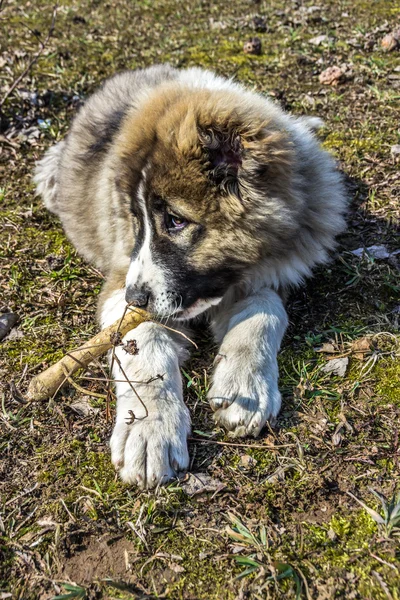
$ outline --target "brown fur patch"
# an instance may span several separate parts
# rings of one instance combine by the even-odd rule
[[[150,165],[147,175],[153,192],[172,204],[176,210],[195,222],[204,224],[208,229],[208,235],[191,256],[192,265],[198,266],[217,262],[216,250],[224,258],[242,253],[250,263],[256,260],[265,252],[259,245],[266,246],[265,225],[254,219],[253,206],[254,202],[253,191],[254,184],[263,195],[279,196],[290,205],[294,204],[295,195],[291,189],[291,170],[292,152],[290,138],[286,132],[279,129],[255,107],[244,104],[239,94],[225,91],[193,90],[181,86],[174,82],[166,84],[146,102],[140,110],[125,118],[117,142],[116,152],[122,161],[124,172],[121,180],[127,193],[131,195],[136,188],[143,168]],[[237,169],[237,186],[217,185],[209,175],[212,169],[203,136],[208,132],[219,132],[228,138],[239,137],[241,146],[241,163]]]

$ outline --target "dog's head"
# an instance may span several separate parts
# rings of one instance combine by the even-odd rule
[[[256,96],[254,102],[236,92],[192,90],[170,83],[149,98],[139,110],[125,119],[117,144],[117,187],[124,201],[129,203],[135,234],[135,244],[126,281],[128,302],[148,308],[152,312],[165,316],[174,314],[176,318],[192,318],[220,301],[230,286],[240,281],[247,269],[278,248],[294,232],[293,206],[296,202],[291,190],[292,153],[288,136],[263,110],[263,101]]]

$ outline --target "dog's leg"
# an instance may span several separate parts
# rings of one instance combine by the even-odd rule
[[[287,316],[280,295],[268,288],[263,288],[255,293],[235,303],[228,312],[221,311],[213,320],[213,328],[218,341],[222,341],[217,357],[212,386],[207,394],[212,408],[215,412],[214,419],[238,436],[252,435],[257,436],[268,419],[277,415],[280,409],[281,397],[278,388],[278,374],[277,355],[287,324]]]
[[[172,333],[156,323],[147,322],[141,324],[123,338],[123,343],[135,340],[136,344],[131,344],[130,352],[120,345],[115,348],[116,358],[114,359],[113,376],[116,380],[117,405],[115,425],[110,443],[113,463],[124,482],[137,484],[141,487],[153,487],[174,477],[179,472],[187,469],[189,461],[187,446],[187,437],[190,432],[190,419],[189,412],[183,401],[182,386],[179,364],[187,355],[183,337]],[[112,323],[122,316],[126,304],[124,298],[126,290],[119,289],[102,298],[101,321],[104,327]],[[125,381],[125,376],[131,381],[132,385]]]

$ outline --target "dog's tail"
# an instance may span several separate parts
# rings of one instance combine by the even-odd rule
[[[60,141],[49,149],[41,160],[37,163],[35,171],[34,180],[37,194],[42,196],[42,198],[47,209],[55,214],[58,214],[57,207],[57,197],[59,174],[59,169],[61,156],[64,149],[65,141]]]

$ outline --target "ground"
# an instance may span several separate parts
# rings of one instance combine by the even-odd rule
[[[0,137],[1,273],[0,313],[13,312],[20,318],[11,335],[0,343],[1,429],[0,598],[137,598],[232,599],[237,598],[400,599],[400,545],[394,518],[385,520],[377,491],[389,500],[396,491],[400,468],[399,256],[391,253],[400,247],[398,236],[400,181],[398,160],[391,147],[399,143],[400,51],[382,49],[381,39],[399,26],[400,3],[389,0],[282,1],[132,0],[59,0],[53,33],[46,43],[54,6],[46,0],[0,2],[0,102],[44,42],[40,56],[2,104]],[[66,240],[57,219],[49,215],[34,194],[31,178],[34,164],[48,146],[62,138],[79,103],[108,74],[162,61],[178,66],[201,65],[233,77],[282,104],[293,113],[318,115],[325,121],[321,143],[337,157],[352,202],[346,231],[330,264],[316,271],[314,278],[292,294],[289,304],[290,325],[280,354],[281,386],[284,401],[279,420],[256,440],[234,441],[213,424],[205,396],[216,350],[206,330],[199,326],[196,339],[199,347],[182,373],[194,424],[190,445],[192,478],[151,492],[141,492],[117,481],[110,460],[108,443],[112,422],[106,420],[105,400],[66,386],[52,401],[28,403],[24,395],[31,377],[95,333],[95,302],[102,283],[101,274],[83,262]],[[332,65],[346,71],[338,86],[320,84],[319,74]],[[261,55],[244,54],[243,43],[256,35],[262,42]],[[386,258],[351,251],[376,245],[386,246]],[[101,382],[78,380],[91,393],[105,394]],[[335,357],[346,373],[342,376],[322,370]],[[90,372],[102,377],[99,365]]]

